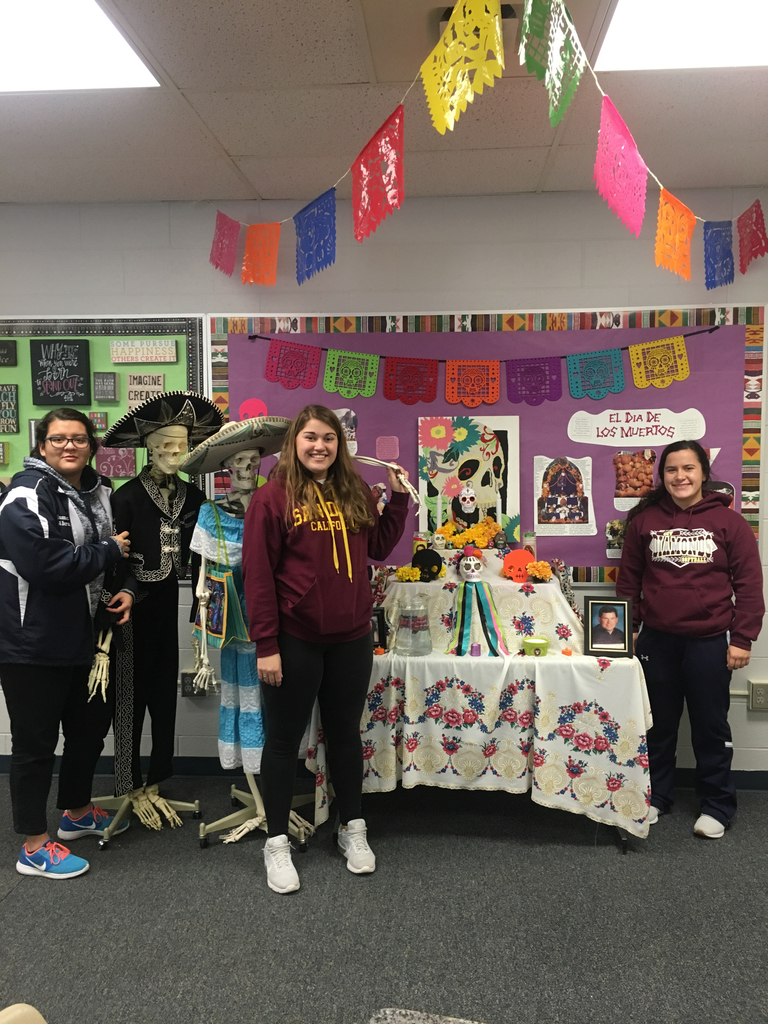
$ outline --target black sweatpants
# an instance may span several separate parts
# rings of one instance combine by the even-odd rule
[[[64,746],[60,768],[57,807],[62,810],[82,807],[90,802],[94,770],[110,725],[111,707],[97,695],[89,704],[87,682],[91,666],[39,666],[23,664],[2,664],[0,668],[0,677],[11,724],[12,746],[10,777],[11,799],[15,832],[24,835],[39,835],[47,832],[46,804],[51,784],[60,724],[64,735]]]
[[[359,639],[342,643],[314,644],[281,632],[278,638],[283,678],[281,686],[261,685],[266,737],[261,764],[261,783],[270,838],[287,833],[300,743],[317,697],[326,744],[329,773],[336,796],[338,812],[342,824],[361,816],[363,765],[360,723],[370,680],[373,657],[373,647],[370,633]]]
[[[674,801],[674,781],[678,730],[685,700],[690,721],[693,748],[696,760],[695,785],[701,810],[725,825],[734,816],[737,806],[736,789],[730,774],[732,758],[731,732],[728,720],[731,672],[727,668],[727,638],[725,634],[711,637],[689,637],[666,633],[643,626],[635,648],[646,678],[654,724],[647,734],[653,805],[664,813]]]

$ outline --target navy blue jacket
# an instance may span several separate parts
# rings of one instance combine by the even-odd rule
[[[76,544],[75,537],[82,529],[65,490],[58,487],[54,477],[33,468],[28,468],[14,475],[9,487],[0,500],[0,663],[16,663],[40,665],[90,665],[94,655],[94,634],[87,584],[122,558],[121,546],[111,538],[92,543]],[[83,485],[92,487],[97,483],[94,471],[87,466],[83,474]],[[102,479],[98,486],[104,490],[98,496],[109,505],[110,484]]]

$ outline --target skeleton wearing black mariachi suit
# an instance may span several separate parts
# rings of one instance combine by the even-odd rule
[[[129,624],[123,629],[123,649],[115,652],[111,667],[115,685],[115,793],[120,797],[143,787],[140,759],[140,744],[145,711],[150,710],[152,747],[146,786],[151,787],[172,775],[178,669],[178,580],[185,574],[194,526],[205,495],[198,488],[180,479],[173,468],[165,478],[158,465],[144,470],[117,490],[112,506],[117,531],[128,530],[131,541],[130,566],[140,588]],[[221,413],[211,401],[193,392],[169,392],[147,401],[117,422],[104,436],[104,445],[142,447],[154,436],[175,429],[177,438],[186,432],[186,441],[178,443],[175,455],[216,432],[222,423]]]
[[[189,557],[190,543],[199,510],[206,498],[198,488],[176,477],[176,490],[167,501],[145,467],[140,475],[118,489],[113,502],[116,531],[128,530],[132,543],[130,565],[141,589],[130,622],[123,628],[124,650],[117,652],[114,662],[116,691],[115,732],[115,783],[118,796],[143,786],[139,755],[142,728],[146,708],[151,716],[152,748],[146,785],[157,784],[172,775],[178,669],[178,580],[184,576]]]

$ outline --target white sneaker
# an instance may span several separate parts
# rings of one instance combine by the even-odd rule
[[[291,848],[287,835],[282,835],[267,839],[264,849],[264,859],[267,872],[267,879],[269,887],[274,891],[280,893],[287,893],[300,889],[299,877],[292,863]]]
[[[659,818],[659,814],[658,810],[655,806],[651,805],[649,808],[647,815],[647,821],[649,826],[654,824],[658,822]]]
[[[724,836],[725,826],[711,816],[706,814],[701,814],[694,824],[694,833],[699,836],[711,839],[718,839]]]
[[[375,870],[376,858],[368,844],[366,836],[367,832],[365,819],[351,819],[346,828],[340,826],[337,836],[338,847],[346,858],[348,870],[356,874],[371,873]]]

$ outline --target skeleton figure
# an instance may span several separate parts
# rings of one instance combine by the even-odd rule
[[[467,527],[474,525],[480,521],[481,516],[477,504],[477,498],[475,490],[469,486],[465,486],[459,494],[458,497],[453,499],[452,508],[455,520],[461,524]]]

